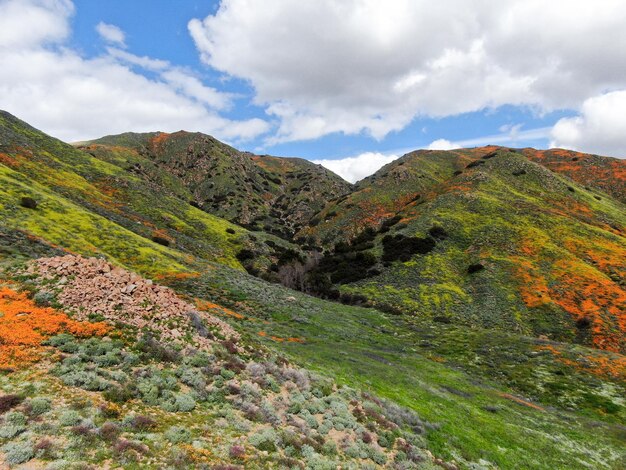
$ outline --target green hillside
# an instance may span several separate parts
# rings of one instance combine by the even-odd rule
[[[529,160],[523,154],[505,149],[488,148],[445,152],[416,152],[399,159],[358,185],[358,190],[344,199],[328,205],[318,218],[320,222],[300,232],[300,238],[314,238],[323,243],[339,239],[352,244],[339,246],[318,269],[317,277],[325,275],[345,294],[356,296],[387,310],[442,322],[501,329],[563,341],[576,342],[614,351],[626,352],[626,289],[626,206],[599,190],[584,186]],[[357,259],[363,269],[357,279],[345,273],[341,263],[347,259]]]
[[[180,193],[182,187],[187,192],[192,203],[203,210],[249,228],[274,233],[288,239],[330,200],[349,192],[351,185],[325,168],[302,159],[292,158],[288,159],[254,155],[236,150],[207,135],[182,132],[171,134],[160,133],[146,134],[125,134],[105,137],[83,145],[82,149],[101,159],[112,161],[126,161],[131,171],[144,176],[147,180],[162,184],[163,173],[170,175],[170,190]]]
[[[0,118],[0,458],[6,465],[63,468],[101,467],[122,468],[265,468],[515,469],[624,468],[626,359],[621,353],[624,231],[624,206],[609,195],[577,184],[514,152],[479,149],[454,152],[416,152],[386,167],[347,194],[330,197],[334,179],[299,161],[232,153],[233,166],[262,176],[306,173],[310,190],[294,191],[288,207],[302,206],[301,246],[261,231],[252,231],[214,215],[195,191],[214,178],[206,172],[192,183],[176,165],[203,165],[214,160],[196,150],[212,144],[226,152],[218,158],[226,169],[230,148],[199,135],[125,134],[73,149],[3,112]],[[332,278],[344,301],[379,305],[381,309],[351,306],[310,296],[247,274],[247,270],[269,278],[278,269],[304,260],[304,250],[317,246],[328,250],[313,274]],[[318,216],[306,207],[306,193],[326,196]],[[150,149],[159,140],[178,142],[167,158]],[[595,314],[586,323],[567,309],[573,305]],[[174,156],[184,145],[191,149],[188,161]],[[343,275],[356,272],[362,277],[343,283]],[[159,286],[173,287],[178,297]]]

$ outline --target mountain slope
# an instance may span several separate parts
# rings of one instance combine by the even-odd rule
[[[168,173],[178,180],[191,194],[193,203],[204,210],[246,227],[273,233],[288,239],[330,200],[347,193],[352,186],[325,168],[302,159],[260,156],[238,151],[204,134],[182,132],[171,134],[158,133],[150,134],[125,134],[99,139],[80,147],[101,159],[109,159],[125,157],[132,163],[131,171],[145,175],[149,179],[155,178],[155,168]],[[137,161],[136,155],[143,157],[143,161]]]
[[[496,148],[442,152],[416,151],[386,166],[370,178],[359,183],[356,193],[323,209],[319,225],[305,229],[299,235],[324,241],[364,233],[350,248],[341,247],[369,260],[369,272],[355,280],[348,277],[346,282],[330,270],[331,279],[341,284],[341,291],[364,297],[374,305],[441,321],[510,329],[526,334],[543,335],[559,340],[580,342],[615,351],[626,352],[626,207],[606,194],[580,185],[533,162],[520,153]],[[369,227],[378,233],[364,232]]]
[[[105,251],[126,266],[132,258],[153,272],[162,274],[193,271],[207,259],[242,269],[241,261],[237,257],[242,250],[254,248],[262,265],[268,265],[292,245],[276,237],[262,233],[253,234],[249,231],[190,205],[188,191],[169,174],[154,167],[151,180],[129,171],[125,160],[101,160],[46,135],[7,113],[1,113],[0,118],[0,213],[4,226],[21,229],[71,250],[96,254]],[[25,196],[33,199],[38,206],[34,209],[23,207],[20,202]]]
[[[3,116],[0,200],[0,347],[11,346],[16,339],[34,347],[40,361],[1,371],[0,404],[13,410],[0,409],[0,462],[32,458],[31,465],[72,465],[84,460],[94,466],[208,468],[275,468],[286,467],[341,468],[623,468],[625,360],[620,354],[520,335],[388,314],[314,298],[248,275],[241,267],[241,248],[264,250],[268,262],[277,256],[271,245],[294,248],[286,242],[261,232],[252,233],[190,206],[188,189],[169,173],[152,167],[153,179],[128,170],[136,161],[147,166],[149,160],[137,154],[111,153],[101,159],[70,148],[8,116]],[[81,322],[106,322],[110,337],[80,338],[90,330]],[[229,324],[240,339],[234,345],[223,339],[212,318]],[[32,258],[55,257],[68,249],[87,256],[96,255],[109,261],[71,257],[23,262]],[[98,184],[108,175],[116,191],[106,194]],[[155,230],[171,242],[167,247],[152,240]],[[34,209],[22,206],[24,194],[40,204]],[[43,339],[69,329],[79,337],[54,336],[42,345]],[[157,284],[170,285],[181,296],[175,299]],[[208,349],[197,349],[206,339]],[[433,234],[443,241],[441,230]]]

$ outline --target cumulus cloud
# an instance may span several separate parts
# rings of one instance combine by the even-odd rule
[[[626,158],[626,90],[621,90],[604,94],[587,99],[583,104],[579,115],[571,118],[564,118],[558,121],[554,127],[551,135],[552,139],[551,146],[558,147],[599,154]]]
[[[312,1],[268,0],[260,3],[247,0],[222,0],[216,14],[189,22],[189,29],[204,62],[228,75],[246,80],[256,89],[255,101],[280,122],[278,131],[268,143],[315,138],[333,132],[352,134],[365,132],[378,139],[407,126],[415,116],[440,117],[492,108],[506,104],[531,106],[540,112],[565,108],[578,108],[585,99],[608,89],[626,88],[626,11],[621,0],[506,0],[495,2],[480,0],[450,0],[434,3],[427,0],[376,0]]]
[[[125,47],[125,33],[118,27],[114,25],[101,22],[95,27],[98,33],[105,41],[116,45]]]
[[[164,61],[146,57],[139,57],[115,47],[109,48],[107,53],[99,57],[86,59],[64,42],[70,32],[69,21],[75,9],[69,0],[1,0],[0,5],[0,108],[13,113],[37,127],[55,136],[68,141],[82,140],[125,131],[174,131],[182,129],[202,131],[226,140],[251,139],[267,131],[270,124],[260,119],[236,121],[222,117],[218,111],[228,108],[232,97],[202,84],[201,80],[188,71]],[[137,69],[146,69],[155,72],[150,79]]]
[[[315,160],[314,163],[322,165],[340,176],[346,180],[353,183],[362,179],[374,173],[383,166],[397,159],[400,156],[392,154],[388,155],[375,152],[366,152],[354,157],[349,157],[341,159],[331,159]]]
[[[432,142],[431,142],[427,148],[427,149],[432,150],[451,150],[457,148],[461,147],[460,146],[446,139],[438,139]]]

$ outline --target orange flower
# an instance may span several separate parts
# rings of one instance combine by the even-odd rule
[[[0,287],[0,369],[8,369],[18,367],[37,361],[43,349],[41,343],[50,337],[60,333],[70,333],[79,337],[100,336],[104,335],[109,331],[109,327],[104,323],[91,323],[74,321],[64,313],[51,308],[44,308],[36,306],[24,293],[19,293],[7,287]]]

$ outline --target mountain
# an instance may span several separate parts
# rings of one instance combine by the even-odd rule
[[[513,264],[534,263],[547,253],[562,256],[556,235],[574,234],[602,244],[620,228],[624,205],[594,189],[590,191],[515,152],[494,148],[495,156],[485,159],[485,149],[412,154],[424,160],[412,164],[410,155],[335,199],[319,201],[323,209],[308,219],[299,244],[261,231],[252,231],[212,213],[212,206],[201,208],[184,176],[141,150],[146,135],[126,134],[113,142],[70,147],[4,112],[0,121],[0,466],[38,468],[114,467],[119,468],[489,468],[624,468],[626,357],[582,335],[575,345],[565,333],[536,337],[503,325],[511,323],[510,313],[494,302],[513,301],[519,290],[501,258],[514,255]],[[438,251],[440,257],[429,261],[431,276],[444,276],[451,290],[469,289],[468,278],[496,300],[483,302],[493,323],[444,316],[435,300],[423,314],[360,307],[321,299],[261,279],[304,260],[311,248],[325,249],[317,275],[332,277],[344,301],[373,302],[389,289],[380,281],[395,271],[406,289],[420,284],[427,273],[423,261]],[[512,227],[553,236],[539,254],[510,252]],[[352,224],[368,192],[386,204],[381,217]],[[480,250],[492,249],[481,271],[477,251],[463,252],[474,234],[487,237]],[[335,263],[354,266],[351,273],[379,274],[343,283],[341,270],[326,269]],[[534,202],[540,218],[528,216],[528,206],[521,205],[511,220],[505,198],[516,204]],[[419,183],[421,197],[396,208],[403,187],[412,193]],[[339,211],[352,202],[341,230],[332,232],[330,220],[344,221]],[[519,311],[519,325],[532,324],[532,309]],[[620,263],[606,262],[594,267],[599,274]],[[280,166],[283,160],[247,155]],[[323,238],[333,232],[344,244]],[[584,282],[570,290],[585,293]],[[592,269],[578,265],[572,274]],[[512,297],[499,296],[498,285]],[[466,271],[458,275],[447,263]],[[538,266],[547,270],[553,258]],[[576,208],[594,203],[587,212]]]
[[[144,134],[125,134],[105,137],[85,144],[79,148],[98,158],[106,160],[126,159],[129,171],[143,175],[147,180],[158,182],[159,173],[166,172],[190,193],[190,202],[201,209],[253,230],[261,230],[289,238],[307,223],[314,214],[323,208],[326,202],[349,192],[352,186],[327,169],[303,159],[260,156],[238,151],[205,134],[182,132],[171,134],[160,133]]]
[[[327,206],[298,236],[327,244],[333,240],[344,240],[318,271],[317,276],[327,274],[342,293],[355,295],[375,306],[420,318],[429,317],[440,321],[507,330],[564,341],[576,342],[614,351],[626,352],[626,206],[618,200],[625,196],[620,190],[625,161],[596,157],[579,157],[576,163],[593,169],[577,173],[576,182],[567,176],[573,172],[570,153],[560,151],[544,152],[489,147],[454,151],[419,151],[408,154],[359,183],[355,192]],[[342,260],[351,259],[362,264],[357,276],[342,267]],[[615,198],[602,191],[608,180]],[[611,178],[602,179],[599,175],[612,169]]]

